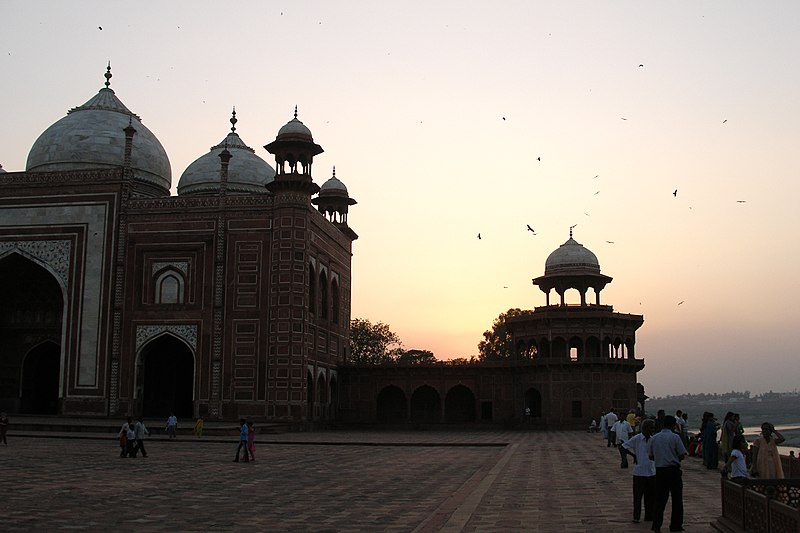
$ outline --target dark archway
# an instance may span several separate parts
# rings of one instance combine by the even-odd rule
[[[448,423],[455,423],[474,422],[476,418],[476,402],[474,394],[470,389],[463,385],[456,385],[447,392],[445,399],[445,418]]]
[[[53,274],[33,260],[15,252],[0,259],[0,370],[0,409],[11,413],[56,414],[58,410],[58,398],[61,375],[61,353],[63,310],[64,304],[62,288]]]
[[[173,413],[179,418],[193,418],[194,396],[194,357],[189,347],[174,336],[166,334],[154,339],[144,346],[140,354],[142,412],[143,416],[164,418]]]
[[[525,406],[530,409],[530,416],[534,418],[538,418],[542,416],[542,399],[541,394],[536,388],[531,388],[526,391],[525,396]]]
[[[56,343],[46,342],[32,349],[25,358],[22,375],[22,390],[20,406],[20,412],[26,414],[58,414],[59,375],[60,361],[60,348]]]
[[[442,411],[440,394],[434,388],[428,385],[424,385],[417,388],[413,393],[411,397],[411,421],[417,423],[437,423],[441,422],[441,415]]]
[[[407,421],[407,406],[406,397],[402,390],[395,386],[391,385],[382,389],[377,396],[377,403],[376,420],[381,423],[385,423],[389,424],[396,423],[403,423]]]

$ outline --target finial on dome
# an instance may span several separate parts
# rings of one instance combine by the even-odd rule
[[[235,106],[233,106],[232,115],[231,120],[230,118],[231,125],[232,123],[231,131],[235,133],[236,129],[235,124],[239,121],[236,119],[236,115]]]
[[[335,170],[335,166],[334,164],[332,171],[332,177],[334,178],[336,177]]]
[[[573,236],[573,228],[577,226],[577,224],[576,224],[569,227],[569,235],[571,239]]]
[[[298,109],[297,105],[296,104],[294,111],[294,119],[297,119]]]
[[[108,63],[107,70],[104,76],[106,80],[105,84],[106,88],[109,88],[110,84],[110,80],[112,76],[111,71],[110,60]]]

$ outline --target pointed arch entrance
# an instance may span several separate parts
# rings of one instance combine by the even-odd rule
[[[137,369],[137,382],[141,411],[144,416],[165,418],[173,413],[179,418],[194,418],[194,387],[195,365],[192,350],[182,341],[169,333],[165,333],[144,345],[140,351]]]
[[[0,258],[0,353],[0,409],[13,413],[38,414],[58,414],[62,371],[63,319],[64,307],[63,288],[53,273],[36,261],[16,251]]]
[[[379,393],[377,397],[377,403],[376,416],[377,422],[391,424],[403,423],[407,421],[407,402],[405,394],[398,386],[390,385],[383,388]]]
[[[459,384],[451,388],[447,393],[445,397],[445,418],[448,423],[457,423],[474,422],[476,418],[476,402],[474,394],[470,389],[463,385]]]

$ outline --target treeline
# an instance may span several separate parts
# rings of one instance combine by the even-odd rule
[[[737,401],[750,400],[752,401],[777,400],[787,396],[798,396],[798,390],[790,392],[775,392],[771,391],[760,394],[754,395],[748,389],[742,392],[734,391],[723,393],[703,393],[693,394],[671,395],[660,397],[653,397],[652,400],[683,400],[696,403],[710,401]]]

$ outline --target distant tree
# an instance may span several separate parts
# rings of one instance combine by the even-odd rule
[[[397,356],[396,361],[399,364],[432,364],[437,362],[437,360],[432,352],[428,350],[410,349],[412,350],[403,351]]]
[[[350,338],[350,346],[351,356],[349,362],[360,364],[383,364],[393,362],[402,350],[402,344],[398,335],[390,330],[389,326],[381,322],[373,324],[367,319],[351,319]]]
[[[479,362],[479,359],[475,356],[470,356],[469,358],[465,357],[453,358],[454,359],[445,360],[441,361],[442,364],[451,365],[456,365],[473,364]]]
[[[501,314],[494,321],[491,330],[487,330],[483,334],[484,339],[478,345],[479,354],[478,357],[481,361],[491,361],[509,359],[513,357],[514,351],[513,340],[507,326],[507,321],[511,318],[523,315],[525,312],[517,308],[512,308]]]

